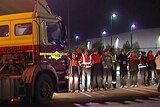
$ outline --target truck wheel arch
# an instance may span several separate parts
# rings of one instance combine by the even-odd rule
[[[55,88],[54,91],[57,91],[58,89],[58,77],[55,69],[50,64],[46,63],[42,63],[40,64],[39,64],[32,66],[25,70],[25,72],[22,76],[23,79],[26,84],[30,84],[31,88],[30,86],[31,90],[32,96],[34,96],[35,82],[38,76],[39,76],[44,73],[50,75],[52,79],[54,87]]]

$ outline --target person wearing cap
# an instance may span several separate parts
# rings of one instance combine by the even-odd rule
[[[82,68],[82,79],[81,90],[84,91],[90,91],[91,89],[91,58],[90,51],[87,49],[86,48],[84,54],[82,54],[82,55],[79,62]]]
[[[106,89],[110,89],[112,84],[112,68],[111,70],[112,66],[112,56],[110,54],[108,49],[105,49],[103,53],[102,58],[103,72],[103,87],[106,91]]]
[[[101,56],[99,54],[98,49],[94,49],[92,56],[91,54],[92,60],[92,86],[93,90],[101,90],[102,88],[102,69]]]
[[[112,84],[113,88],[116,88],[117,81],[116,77],[117,77],[116,73],[117,69],[116,71],[117,65],[117,60],[114,48],[110,48],[110,50],[109,51],[112,58],[112,69],[111,67],[112,71]]]
[[[158,88],[157,89],[159,93],[160,91],[160,51],[158,51],[158,55],[155,59],[156,66],[156,70],[158,78]]]
[[[129,68],[130,76],[130,87],[137,87],[137,81],[138,71],[138,67],[139,61],[137,55],[135,51],[132,51],[129,56],[128,59]]]
[[[125,49],[121,49],[121,53],[120,54],[117,58],[117,60],[120,66],[120,84],[121,84],[120,88],[127,88],[127,84],[128,70],[127,69],[128,57],[127,57]]]
[[[148,67],[147,59],[146,52],[140,52],[142,53],[139,60],[139,65],[141,77],[141,85],[147,86],[149,84],[147,83],[148,77],[148,70],[147,65]]]

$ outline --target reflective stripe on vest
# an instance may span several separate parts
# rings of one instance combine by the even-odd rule
[[[82,65],[83,63],[86,68],[90,68],[91,66],[91,60],[91,56],[89,56],[89,60],[90,60],[89,62],[86,62],[85,56],[86,55],[82,54],[83,60],[83,61]]]

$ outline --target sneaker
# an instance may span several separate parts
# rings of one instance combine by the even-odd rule
[[[98,90],[102,91],[105,89],[101,88]]]
[[[91,89],[87,89],[87,92],[91,92]]]
[[[119,87],[122,88],[123,88],[123,84],[122,86]]]
[[[138,85],[135,85],[135,87],[138,87]]]
[[[80,90],[75,90],[75,93],[78,93],[79,91]]]
[[[157,84],[155,83],[152,85],[157,86]]]
[[[129,87],[125,85],[124,88],[128,88]]]
[[[105,87],[104,90],[107,90],[109,88]]]
[[[135,86],[133,85],[129,86],[132,88]]]
[[[80,90],[83,92],[85,92],[85,89]]]

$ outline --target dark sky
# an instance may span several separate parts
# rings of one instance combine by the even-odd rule
[[[61,16],[65,24],[67,25],[67,19],[68,13],[67,15],[68,6],[69,6],[70,26],[70,30],[71,36],[74,40],[75,35],[77,35],[77,34],[81,36],[81,40],[85,40],[88,38],[99,37],[104,29],[107,29],[109,33],[110,31],[111,15],[114,11],[118,12],[118,17],[117,19],[113,21],[113,33],[120,33],[130,31],[130,26],[133,22],[137,23],[138,27],[137,29],[152,28],[160,27],[160,0],[48,0],[51,7],[53,11],[57,14]]]

